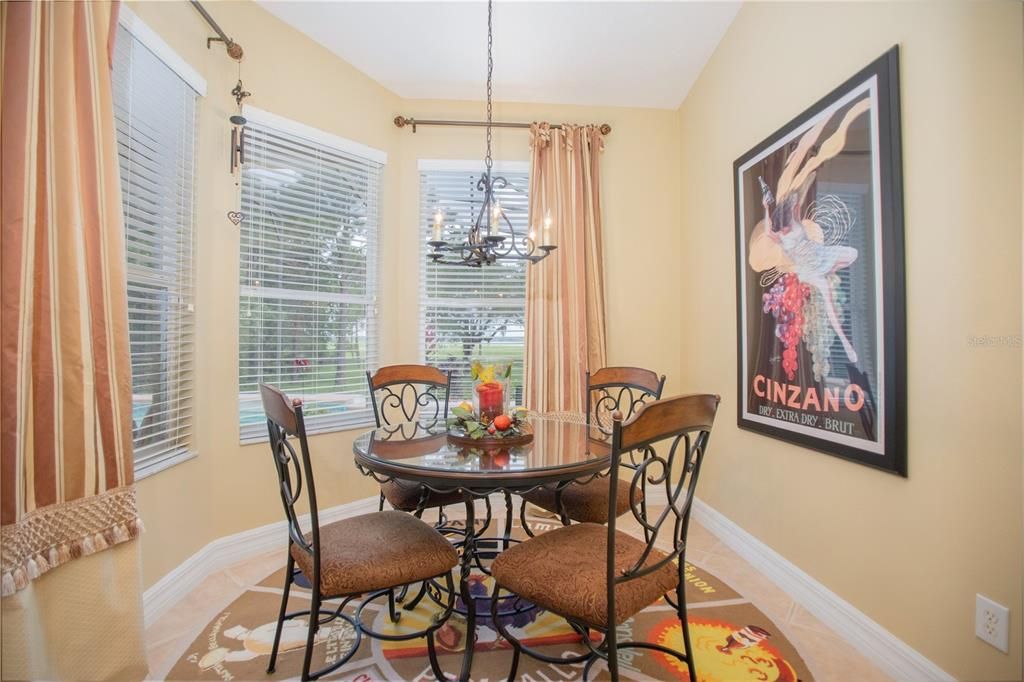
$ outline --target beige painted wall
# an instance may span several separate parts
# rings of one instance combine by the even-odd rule
[[[230,112],[234,104],[228,95],[238,72],[220,49],[206,50],[207,29],[193,9],[183,2],[159,3],[130,2],[129,6],[208,80],[208,94],[200,103],[197,175],[197,384],[194,416],[197,457],[139,482],[140,507],[147,529],[143,542],[144,582],[147,588],[211,540],[280,519],[281,511],[265,444],[239,446],[237,425],[238,231],[224,215],[237,206],[238,191],[226,170]],[[484,138],[482,129],[421,128],[416,134],[393,126],[393,116],[481,118],[482,103],[404,101],[250,2],[220,2],[207,5],[214,16],[247,51],[242,74],[254,106],[383,150],[389,154],[382,196],[383,251],[380,300],[382,363],[418,361],[416,332],[419,278],[418,158],[482,160]],[[610,362],[646,365],[670,376],[669,391],[679,378],[677,293],[682,286],[676,260],[681,247],[677,210],[679,127],[676,112],[640,109],[496,104],[495,118],[610,123],[613,127],[603,160]],[[376,494],[373,484],[354,470],[351,458],[352,431],[314,437],[320,506],[326,507]],[[495,159],[528,160],[527,131],[496,131]]]
[[[686,388],[721,392],[723,400],[700,493],[704,499],[960,680],[1007,680],[1021,677],[1021,348],[1015,347],[969,348],[968,335],[1018,336],[1021,332],[1021,200],[1022,20],[1020,3],[749,3],[744,6],[681,108],[683,231],[681,309],[686,319],[704,323],[698,333],[682,335],[682,372]],[[896,43],[901,47],[908,359],[909,478],[902,479],[736,428],[736,329],[732,161]],[[974,595],[978,591],[1011,608],[1011,655],[1003,654],[974,638]]]

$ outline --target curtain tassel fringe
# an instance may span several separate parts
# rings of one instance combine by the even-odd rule
[[[16,591],[16,585],[12,573],[8,571],[3,574],[2,579],[0,579],[0,596],[6,597],[13,595]]]
[[[87,556],[93,554],[96,550],[91,536],[87,536],[72,543],[72,557],[77,559],[82,556]]]

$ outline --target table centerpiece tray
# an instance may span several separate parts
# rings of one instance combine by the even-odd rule
[[[533,430],[527,422],[520,422],[516,428],[516,432],[501,436],[488,434],[482,436],[474,437],[463,428],[458,426],[449,426],[447,433],[447,440],[455,445],[485,448],[514,447],[528,444],[534,440]]]
[[[451,416],[447,421],[447,440],[455,445],[483,448],[495,448],[521,446],[532,442],[534,436],[533,430],[526,417],[526,411],[520,408],[512,409],[509,414],[501,413],[496,414],[479,411],[467,400],[452,409]]]

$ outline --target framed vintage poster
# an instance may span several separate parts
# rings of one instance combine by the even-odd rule
[[[898,66],[898,47],[894,47],[734,163],[737,248],[738,380],[738,423],[740,427],[906,476],[906,410],[904,256]]]

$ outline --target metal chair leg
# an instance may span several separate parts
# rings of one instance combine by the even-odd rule
[[[378,511],[383,511],[384,509],[385,497],[382,491],[379,496],[379,506]]]
[[[440,667],[437,655],[434,633],[433,629],[427,636],[428,657],[432,671],[437,679],[446,681],[450,679]]]
[[[318,585],[314,585],[309,616],[308,631],[301,678],[302,682],[306,682],[312,679],[310,675],[310,669],[316,633],[318,629],[321,605]]]
[[[679,582],[676,590],[677,604],[677,615],[680,621],[686,657],[685,658],[689,675],[689,679],[694,682],[697,680],[693,651],[691,646],[688,622],[688,617],[685,596],[685,583],[683,579],[684,567],[684,556],[679,556]]]
[[[286,571],[285,582],[273,645],[268,664],[267,673],[273,673],[275,669],[280,640],[283,628],[291,585],[293,581],[294,561],[290,551],[290,542],[286,567]]]
[[[511,665],[507,680],[511,681],[515,680],[519,662],[521,648],[519,642],[511,636],[505,636],[504,629],[498,625],[499,619],[499,599],[500,587],[496,583],[494,589],[491,600],[491,617],[496,629],[499,633],[513,648],[513,656]]]
[[[605,636],[605,645],[607,649],[607,659],[609,671],[611,678],[614,682],[619,679],[617,652],[617,630],[616,623],[610,623]]]
[[[391,589],[388,593],[388,604],[389,616],[392,623],[397,623],[400,619],[401,615],[396,608],[395,590]]]

